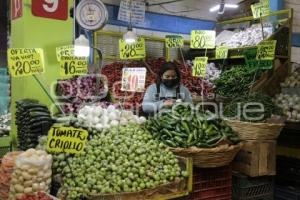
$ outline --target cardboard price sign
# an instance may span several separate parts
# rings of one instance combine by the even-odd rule
[[[226,47],[224,47],[220,46],[222,47],[217,47],[216,50],[216,59],[227,59],[228,57],[228,50],[230,50]]]
[[[270,14],[270,6],[268,1],[264,1],[266,2],[262,2],[254,4],[251,5],[252,15],[253,13],[253,18],[257,19],[258,18],[266,16]]]
[[[276,43],[278,42],[275,40],[268,40],[270,41],[266,41],[258,45],[258,46],[257,52],[256,59],[261,60],[273,60],[275,57]]]
[[[67,45],[69,46],[64,46],[58,47],[56,48],[56,52],[57,60],[60,61],[61,59],[61,57],[66,56],[74,56],[74,45]]]
[[[145,58],[146,53],[145,52],[145,42],[144,38],[138,38],[138,40],[134,43],[127,43],[122,39],[119,40],[119,49],[120,59],[126,60],[135,59],[140,59]]]
[[[70,76],[87,74],[88,70],[88,62],[87,57],[83,57],[67,56],[62,56],[60,62],[60,75],[63,76]]]
[[[43,51],[42,49],[34,48],[10,48],[7,50],[8,58],[8,63],[9,71],[12,77],[22,77],[42,73],[44,72],[44,66]]]
[[[123,68],[122,73],[122,85],[121,89],[122,91],[139,92],[143,92],[144,90],[146,79],[146,68]]]
[[[215,47],[215,41],[216,33],[215,31],[201,30],[193,30],[191,33],[191,40],[190,47],[193,49],[214,49]]]
[[[81,129],[70,127],[64,127],[57,125],[55,125],[50,129],[48,133],[47,146],[47,151],[52,152],[60,153],[62,152],[76,154],[83,152],[88,135],[88,131]]]
[[[184,46],[184,41],[182,36],[176,35],[166,35],[166,36],[165,40],[166,48],[180,48]]]
[[[194,61],[193,69],[192,71],[192,75],[196,77],[205,77],[206,75],[206,69],[208,61],[208,57],[196,57]]]

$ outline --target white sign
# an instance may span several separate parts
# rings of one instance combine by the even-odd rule
[[[146,78],[146,68],[123,68],[122,73],[122,86],[121,90],[123,91],[138,92],[143,92],[144,90]]]
[[[130,22],[130,9],[131,11],[131,20],[132,24],[137,25],[142,25],[144,24],[145,16],[145,2],[140,0],[125,0],[121,0],[119,10],[118,16],[118,20],[128,22]],[[130,6],[130,1],[131,1],[131,5]]]

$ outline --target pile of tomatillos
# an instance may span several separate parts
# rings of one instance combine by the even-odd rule
[[[186,148],[194,146],[201,148],[209,148],[216,147],[223,140],[236,145],[240,141],[238,137],[230,127],[225,124],[225,122],[212,115],[211,113],[203,112],[201,109],[197,111],[196,109],[184,104],[179,104],[174,106],[172,110],[165,111],[156,116],[149,119],[146,123],[146,128],[153,134],[154,138],[158,139],[168,146],[173,147],[177,147]]]

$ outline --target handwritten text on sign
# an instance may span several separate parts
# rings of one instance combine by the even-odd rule
[[[251,7],[252,12],[253,16],[253,18],[257,19],[258,18],[266,16],[270,14],[270,5],[266,3],[255,3],[257,4],[252,4]]]
[[[122,86],[121,90],[124,91],[139,92],[143,92],[144,90],[146,78],[146,68],[123,68],[122,75]]]
[[[47,151],[61,153],[59,152],[72,153],[77,154],[82,152],[84,149],[85,145],[88,135],[88,131],[81,129],[70,127],[66,127],[54,126],[49,130],[48,134],[47,147]]]
[[[74,45],[67,45],[69,46],[64,46],[58,47],[56,48],[56,52],[57,60],[60,61],[61,59],[61,57],[66,56],[74,56]]]
[[[43,51],[42,49],[34,48],[10,48],[7,50],[8,58],[8,63],[9,69],[11,76],[16,77],[28,76],[44,72]]]
[[[168,48],[180,48],[184,46],[184,41],[182,36],[178,35],[166,35],[165,41],[167,49]]]
[[[60,75],[63,76],[70,76],[87,74],[88,70],[87,68],[88,64],[88,61],[86,57],[65,56],[62,56],[60,62]]]
[[[226,47],[219,46],[221,47],[217,47],[216,50],[216,59],[227,59],[228,55],[228,48]]]
[[[216,33],[215,31],[201,30],[193,30],[191,33],[191,40],[190,47],[193,49],[211,49],[215,48],[215,41]]]
[[[264,42],[258,45],[257,54],[256,59],[261,60],[273,60],[275,58],[276,42],[278,41],[274,40],[267,40],[269,41],[264,41]]]
[[[208,57],[196,57],[194,61],[193,69],[192,74],[193,76],[198,77],[205,77],[206,75],[206,68],[208,61]]]
[[[120,59],[128,60],[131,59],[140,59],[145,57],[145,40],[142,38],[138,38],[138,40],[134,43],[127,43],[122,39],[119,40],[119,47]]]

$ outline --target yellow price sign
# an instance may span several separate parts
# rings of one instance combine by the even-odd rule
[[[265,41],[258,45],[257,53],[256,58],[258,60],[273,60],[275,57],[276,45],[277,41],[275,40],[267,40],[269,41]]]
[[[146,53],[145,52],[145,42],[144,38],[138,38],[138,40],[134,43],[127,43],[122,39],[119,40],[119,49],[120,59],[125,60],[136,59],[140,59],[145,58]]]
[[[208,61],[208,57],[196,57],[194,61],[194,63],[192,71],[192,75],[196,77],[205,77],[206,75],[206,69]]]
[[[191,33],[191,40],[190,47],[193,49],[214,49],[215,47],[215,41],[216,33],[215,31],[201,30],[193,30]]]
[[[74,56],[74,45],[68,45],[66,46],[57,47],[56,49],[56,53],[57,59],[59,62],[61,59],[61,57],[66,56]]]
[[[216,50],[216,59],[227,59],[228,55],[228,47],[220,46],[221,47],[217,47]]]
[[[44,72],[44,63],[43,50],[39,48],[9,48],[7,51],[9,71],[12,77],[22,77],[42,73]]]
[[[165,41],[166,47],[167,48],[180,48],[184,46],[184,41],[182,36],[178,35],[166,35]]]
[[[62,56],[60,59],[60,75],[63,76],[70,76],[87,74],[88,72],[88,61],[87,57],[83,57],[67,56]]]
[[[88,131],[82,129],[71,127],[63,127],[59,125],[56,125],[52,126],[48,133],[47,146],[47,151],[52,152],[60,153],[62,152],[76,154],[83,152],[88,136]]]
[[[251,5],[252,15],[253,13],[253,18],[257,19],[258,18],[266,16],[270,14],[270,7],[269,3],[265,1],[266,2],[262,2],[254,4]]]

